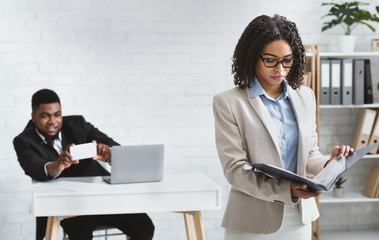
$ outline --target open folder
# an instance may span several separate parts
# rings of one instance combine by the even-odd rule
[[[246,163],[249,165],[257,172],[262,172],[267,175],[274,177],[284,178],[293,181],[303,183],[307,185],[307,190],[314,192],[325,191],[329,191],[333,187],[335,183],[341,175],[345,172],[354,164],[379,144],[379,143],[376,143],[358,150],[346,157],[340,157],[337,161],[332,161],[324,168],[312,179],[306,178],[289,171],[269,164],[257,163]]]

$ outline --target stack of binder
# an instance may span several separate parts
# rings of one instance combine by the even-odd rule
[[[360,111],[357,124],[356,125],[355,133],[352,146],[356,149],[359,149],[366,146],[379,142],[379,117],[378,110],[368,109],[360,109]],[[369,152],[375,154],[378,150],[378,146]]]
[[[363,191],[362,194],[367,197],[372,198],[379,198],[379,166],[372,166],[370,170],[370,172],[366,181],[366,183]]]
[[[322,59],[320,63],[320,83],[321,89],[320,100],[320,104],[325,105],[331,104],[334,105],[368,104],[373,103],[373,95],[371,74],[370,61],[369,59]]]

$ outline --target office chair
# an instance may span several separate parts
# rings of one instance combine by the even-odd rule
[[[108,237],[115,236],[122,236],[122,235],[126,236],[126,240],[130,239],[129,238],[129,237],[125,235],[125,234],[121,232],[117,233],[109,233],[108,231],[115,228],[111,227],[110,227],[103,225],[104,226],[100,226],[95,229],[94,232],[97,231],[103,231],[105,232],[97,235],[94,234],[93,238],[95,239],[97,238],[101,238],[105,240],[108,240]],[[69,238],[63,229],[63,240],[69,240]]]

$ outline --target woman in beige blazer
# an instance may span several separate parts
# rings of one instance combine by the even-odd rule
[[[334,147],[330,158],[322,156],[317,145],[317,134],[315,130],[315,96],[311,89],[301,85],[305,64],[305,51],[295,24],[284,17],[276,15],[272,17],[263,15],[254,19],[246,28],[239,40],[234,53],[232,70],[236,87],[218,94],[214,97],[214,109],[217,149],[225,176],[231,185],[231,189],[222,224],[225,229],[225,240],[276,239],[311,239],[311,222],[318,218],[319,214],[314,198],[321,193],[304,191],[305,185],[287,180],[269,176],[248,167],[246,163],[268,163],[304,176],[309,173],[315,175],[331,161],[339,156],[351,154],[354,149],[344,145]]]

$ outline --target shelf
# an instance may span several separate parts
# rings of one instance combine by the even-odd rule
[[[364,57],[379,56],[379,52],[342,52],[320,52],[320,57]],[[314,55],[311,53],[306,53],[306,56],[310,57]]]
[[[329,191],[331,192],[324,193],[320,195],[320,204],[327,203],[355,203],[362,202],[360,203],[375,202],[379,202],[379,198],[370,198],[363,196],[361,192],[345,192],[345,196],[342,198],[337,198],[333,196],[333,190]]]
[[[379,52],[346,52],[348,53],[342,52],[320,52],[320,56],[323,57],[351,57],[368,56],[379,56]]]
[[[320,239],[325,240],[337,240],[335,239],[352,240],[360,239],[369,240],[377,240],[379,235],[379,230],[347,230],[345,231],[321,231],[320,234]]]
[[[355,105],[319,105],[319,108],[322,109],[338,109],[355,108],[379,108],[379,103],[374,103],[372,104]]]

